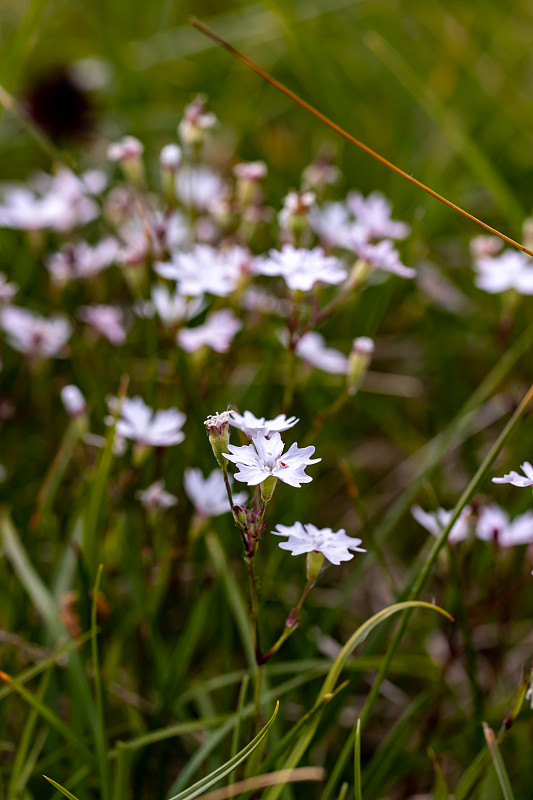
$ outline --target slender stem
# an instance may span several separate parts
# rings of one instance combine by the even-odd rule
[[[263,663],[264,663],[277,653],[283,643],[299,626],[299,621],[298,616],[307,595],[314,585],[314,581],[312,581],[307,583],[297,604],[290,613],[285,624],[284,630],[272,647],[262,657]]]
[[[257,584],[253,561],[253,556],[248,556],[247,559],[251,608],[251,617],[253,644],[256,662],[256,671],[254,677],[254,714],[258,728],[261,726],[261,705],[262,671],[263,658],[261,650],[259,626],[259,606]]]

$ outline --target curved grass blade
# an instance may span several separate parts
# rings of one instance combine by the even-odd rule
[[[253,740],[226,763],[187,789],[168,799],[171,800],[192,800],[202,794],[213,785],[227,775],[248,757],[260,744],[267,735],[277,715],[279,707],[279,700],[270,719]]]
[[[251,791],[256,792],[259,790],[281,783],[285,784],[306,781],[321,781],[324,777],[324,769],[320,767],[304,767],[293,770],[280,770],[251,777],[201,796],[198,800],[225,800]]]
[[[359,718],[356,725],[354,748],[354,792],[355,800],[362,800],[361,777],[361,722]]]

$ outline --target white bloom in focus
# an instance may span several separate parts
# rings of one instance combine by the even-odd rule
[[[435,537],[439,536],[450,521],[453,511],[440,508],[434,513],[425,511],[419,506],[412,506],[411,512],[416,521],[420,524]],[[466,506],[461,513],[458,519],[452,528],[448,537],[448,543],[454,544],[467,538],[470,527],[470,516],[472,511],[470,506]]]
[[[9,304],[17,292],[19,288],[17,284],[13,283],[8,283],[6,276],[2,273],[0,273],[0,307]]]
[[[250,438],[254,438],[260,433],[267,437],[276,432],[280,433],[293,427],[300,419],[293,417],[287,418],[283,413],[270,420],[266,420],[264,417],[258,418],[249,411],[245,411],[243,416],[234,411],[230,411],[230,424],[243,432]]]
[[[525,477],[513,470],[510,473],[506,474],[502,477],[498,477],[492,478],[492,482],[497,483],[510,483],[517,487],[524,487],[533,486],[533,466],[528,462],[524,462],[521,466],[521,468],[524,473]]]
[[[77,244],[65,244],[60,251],[50,255],[45,260],[46,265],[53,279],[60,284],[66,283],[70,280],[78,278],[89,278],[101,272],[115,261],[119,252],[119,243],[112,237],[107,237],[93,247],[86,242],[81,242]]]
[[[310,331],[302,336],[298,341],[295,347],[296,354],[312,366],[329,373],[336,374],[346,374],[348,366],[348,358],[341,352],[335,349],[327,347],[324,339],[318,332]]]
[[[239,447],[229,444],[230,453],[224,453],[225,457],[237,465],[240,471],[235,474],[236,479],[251,486],[261,484],[266,478],[275,477],[291,486],[299,488],[301,484],[311,482],[312,478],[305,473],[305,468],[311,464],[317,463],[322,460],[309,458],[315,451],[314,445],[299,449],[296,443],[292,444],[287,453],[283,455],[284,445],[278,432],[274,432],[268,437],[260,433],[253,439],[252,444]]]
[[[474,283],[481,289],[490,293],[497,293],[513,289],[523,295],[533,295],[533,260],[522,252],[507,250],[497,257],[479,258],[474,265],[478,273]]]
[[[406,266],[401,262],[397,251],[390,240],[383,240],[377,244],[359,243],[354,241],[354,248],[360,258],[376,269],[380,269],[397,275],[404,278],[413,278],[416,274],[415,270]]]
[[[338,284],[345,280],[347,276],[346,270],[341,266],[339,261],[336,257],[326,256],[322,248],[316,247],[312,249],[296,248],[290,244],[285,244],[281,251],[271,250],[268,258],[256,261],[256,270],[262,274],[272,276],[282,276],[291,290],[310,291],[316,282],[331,284]]]
[[[403,222],[391,220],[392,205],[380,192],[373,192],[365,199],[359,192],[353,192],[348,195],[347,202],[356,219],[358,227],[364,230],[366,241],[377,239],[403,239],[407,237],[410,231],[410,226]]]
[[[76,417],[84,415],[86,412],[86,404],[85,399],[79,388],[74,385],[67,385],[62,388],[60,393],[62,402],[68,415],[71,417]]]
[[[193,352],[205,346],[219,353],[223,353],[228,351],[235,336],[242,327],[242,322],[238,320],[230,309],[223,309],[209,314],[204,324],[193,328],[182,328],[177,335],[177,343],[188,352]]]
[[[15,349],[33,357],[62,357],[62,351],[71,334],[71,326],[67,319],[60,315],[53,315],[47,318],[23,308],[13,306],[9,306],[0,310],[0,326],[6,332],[9,343]]]
[[[121,309],[112,306],[100,304],[102,305],[82,306],[79,311],[79,318],[83,321],[90,325],[93,330],[106,338],[113,344],[119,346],[125,342],[126,338],[126,332],[123,323],[123,314]]]
[[[184,475],[184,486],[187,494],[194,506],[197,514],[203,517],[213,517],[231,511],[221,470],[215,469],[206,479],[198,468],[186,468]],[[242,492],[233,495],[234,505],[240,505],[246,501],[246,493]]]
[[[198,166],[194,167],[182,166],[176,177],[176,193],[180,201],[186,206],[192,206],[199,211],[208,210],[213,203],[222,199],[226,192],[225,186],[221,177],[206,166]]]
[[[151,294],[152,305],[155,311],[166,327],[172,327],[184,321],[192,318],[202,311],[205,305],[202,295],[189,301],[176,290],[172,295],[166,286],[158,285],[153,287]]]
[[[351,560],[354,554],[349,551],[366,552],[364,548],[358,547],[362,543],[361,539],[348,536],[343,528],[335,532],[331,528],[319,529],[311,523],[305,524],[296,521],[292,526],[276,525],[275,535],[288,537],[287,541],[279,544],[281,549],[289,550],[293,556],[311,552],[321,552],[333,565],[338,565],[343,561]]]
[[[505,511],[495,504],[491,504],[482,509],[476,527],[476,536],[484,541],[495,542],[503,547],[508,547],[531,543],[533,539],[533,511],[529,511],[516,517],[512,522]]]
[[[157,447],[165,447],[178,444],[185,438],[181,429],[187,416],[176,408],[155,411],[148,407],[140,397],[124,398],[120,410],[120,415],[116,425],[116,433],[123,437],[137,442],[142,445]],[[105,422],[112,425],[113,419],[108,417]]]
[[[140,500],[144,507],[151,511],[170,508],[176,505],[178,501],[177,497],[168,492],[164,488],[164,480],[158,480],[151,485],[145,490],[140,490],[136,492],[136,497]]]

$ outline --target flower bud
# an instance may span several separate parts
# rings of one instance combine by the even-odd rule
[[[226,472],[227,467],[227,460],[224,455],[227,450],[230,436],[229,431],[229,424],[230,414],[228,410],[224,412],[218,413],[209,416],[205,422],[210,442],[216,459],[220,467]]]
[[[314,583],[317,579],[324,561],[324,555],[318,551],[312,551],[307,553],[307,577],[308,583]]]
[[[175,144],[168,144],[161,149],[160,156],[161,179],[164,196],[169,206],[174,206],[176,202],[176,182],[175,177],[182,160],[182,155],[181,148]]]
[[[351,289],[355,289],[365,284],[372,270],[372,265],[366,260],[359,258],[355,263],[350,274],[348,281],[349,286]]]
[[[278,215],[280,226],[293,235],[297,242],[301,236],[307,229],[309,225],[308,218],[309,211],[315,202],[315,193],[308,191],[301,191],[297,192],[291,191],[284,200],[284,205],[282,210]]]
[[[132,136],[126,136],[117,142],[110,144],[107,150],[107,155],[108,159],[114,162],[119,162],[126,178],[134,185],[138,187],[144,187],[144,166],[141,157],[144,151],[144,147],[141,141]]]
[[[198,148],[202,146],[206,138],[207,131],[217,123],[217,118],[213,113],[207,112],[205,99],[202,95],[198,95],[193,102],[186,106],[183,118],[179,124],[178,131],[182,141],[186,146],[193,148]]]
[[[359,337],[354,340],[352,350],[348,361],[347,382],[349,395],[352,395],[356,393],[367,370],[374,350],[374,342],[368,337]]]
[[[267,169],[266,164],[261,161],[239,163],[234,166],[233,171],[237,179],[236,190],[237,199],[239,204],[243,208],[256,203],[261,199],[261,191],[259,187],[259,181],[266,176]]]
[[[74,385],[67,385],[62,388],[60,393],[62,402],[68,415],[73,418],[81,417],[86,415],[86,402],[79,388]]]

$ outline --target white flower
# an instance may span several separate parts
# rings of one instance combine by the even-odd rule
[[[17,292],[19,288],[17,284],[13,283],[8,283],[6,276],[2,273],[0,273],[0,307],[9,304]]]
[[[296,248],[290,244],[285,244],[281,251],[271,250],[267,259],[256,261],[257,271],[265,275],[275,276],[279,275],[283,277],[289,288],[293,290],[310,291],[316,282],[332,284],[340,284],[347,276],[346,270],[340,266],[338,259],[334,257],[326,256],[322,248],[316,247],[310,250],[303,248]]]
[[[330,528],[319,529],[310,523],[306,524],[296,522],[292,526],[276,525],[275,535],[288,537],[287,541],[279,544],[280,548],[291,551],[292,556],[312,552],[321,552],[332,564],[339,565],[342,561],[353,559],[353,554],[348,551],[365,552],[367,551],[359,546],[363,540],[348,536],[343,528],[335,532]]]
[[[254,181],[258,181],[265,177],[267,173],[267,165],[262,161],[255,161],[251,162],[245,162],[237,163],[233,168],[234,175],[241,180]]]
[[[62,388],[60,393],[62,402],[68,415],[72,417],[77,417],[86,414],[86,404],[85,399],[79,388],[74,385],[67,385]]]
[[[453,512],[439,507],[436,513],[424,511],[420,506],[413,506],[411,512],[414,518],[427,530],[434,536],[438,538],[449,522]],[[470,527],[469,519],[472,511],[470,507],[466,506],[453,526],[448,537],[448,543],[454,544],[467,538]]]
[[[113,344],[118,346],[123,344],[126,339],[126,332],[123,323],[123,315],[121,309],[112,306],[100,304],[102,305],[82,306],[79,311],[79,315],[80,319],[90,325],[92,329],[106,338]]]
[[[195,297],[208,293],[223,297],[229,295],[236,287],[241,276],[251,262],[251,258],[245,248],[235,247],[219,250],[206,244],[196,244],[190,252],[178,252],[173,254],[171,262],[156,262],[155,269],[158,274],[165,278],[178,281],[180,293],[187,296]]]
[[[310,331],[302,336],[298,341],[295,347],[295,353],[312,366],[324,371],[335,374],[346,374],[348,366],[348,358],[341,352],[335,349],[327,347],[324,339],[318,332]]]
[[[360,243],[354,240],[354,248],[361,259],[369,264],[374,268],[383,270],[405,278],[413,278],[416,274],[415,270],[406,266],[401,262],[397,251],[390,240],[384,240],[376,244]]]
[[[310,482],[312,478],[305,473],[306,466],[322,460],[309,458],[316,451],[314,446],[299,448],[294,442],[282,459],[284,445],[278,432],[274,432],[268,437],[259,432],[251,444],[240,447],[228,444],[229,453],[224,453],[225,457],[237,465],[240,471],[235,474],[236,479],[251,486],[261,484],[266,478],[275,477],[291,486],[299,488],[302,483]]]
[[[153,287],[151,294],[151,298],[153,307],[166,327],[173,327],[185,320],[191,319],[203,310],[204,306],[204,301],[202,296],[193,299],[189,301],[176,290],[172,295],[166,286],[158,285]]]
[[[349,212],[345,204],[340,202],[327,202],[321,208],[315,207],[310,211],[309,218],[310,224],[313,229],[327,246],[334,247],[344,247],[348,239],[350,230],[353,224],[350,220]]]
[[[200,469],[192,468],[186,468],[184,475],[184,484],[186,492],[194,506],[197,514],[203,517],[214,517],[230,511],[229,502],[222,472],[217,468],[205,479]],[[246,501],[246,493],[242,492],[233,495],[233,501],[235,505],[240,505]]]
[[[528,462],[524,462],[521,466],[521,468],[524,473],[525,477],[513,470],[510,473],[506,474],[502,477],[498,477],[492,478],[492,482],[497,483],[510,483],[515,486],[520,487],[524,487],[533,486],[533,466]]]
[[[181,148],[176,144],[168,144],[163,147],[160,152],[160,164],[162,168],[173,172],[177,170],[181,163],[182,157]]]
[[[182,166],[176,177],[176,192],[179,199],[185,206],[193,206],[199,211],[205,211],[215,202],[221,200],[226,191],[222,178],[206,166],[198,166],[194,167]]]
[[[532,543],[533,539],[533,511],[529,511],[516,517],[512,522],[505,511],[495,504],[491,504],[482,509],[476,527],[476,536],[485,541],[493,541],[503,547]]]
[[[164,480],[158,480],[151,485],[145,490],[140,490],[136,492],[136,497],[140,500],[144,507],[151,511],[160,509],[164,509],[172,507],[176,505],[178,501],[177,497],[164,490]]]
[[[484,291],[491,293],[497,293],[512,289],[523,295],[533,295],[533,260],[521,252],[507,250],[497,257],[479,258],[474,265],[478,273],[474,283]]]
[[[118,255],[119,247],[117,240],[112,237],[107,237],[93,247],[86,242],[80,242],[76,244],[65,244],[59,252],[52,254],[46,258],[45,263],[53,279],[62,285],[72,279],[81,278],[88,278],[99,273],[115,261]]]
[[[473,238],[470,242],[470,251],[474,259],[479,259],[486,257],[496,256],[503,248],[503,241],[498,237],[490,235],[480,235]]]
[[[392,220],[391,215],[392,205],[380,192],[373,192],[365,199],[359,192],[353,192],[348,195],[347,202],[357,221],[357,226],[363,230],[367,241],[384,238],[395,239],[405,239],[410,231],[410,226],[403,222]]]
[[[164,410],[159,410],[155,412],[145,404],[141,397],[137,396],[133,398],[124,398],[120,410],[120,416],[116,424],[116,434],[135,441],[143,445],[157,447],[164,447],[178,444],[183,441],[184,435],[181,429],[186,419],[186,415],[175,408]],[[112,423],[112,419],[107,418],[106,422]]]
[[[205,346],[219,353],[227,352],[235,335],[242,327],[242,322],[238,320],[230,309],[224,309],[210,313],[204,324],[193,328],[182,328],[177,335],[177,343],[188,352],[193,352]]]
[[[214,126],[218,122],[217,118],[213,113],[206,110],[205,98],[200,94],[189,104],[185,108],[183,117],[178,126],[178,133],[185,144],[192,145],[202,144],[205,136],[205,132]]]
[[[132,136],[126,136],[119,140],[109,145],[107,149],[107,156],[110,161],[116,162],[120,162],[139,158],[142,154],[144,150],[144,146],[140,140]]]
[[[9,342],[13,348],[34,357],[61,357],[63,349],[71,334],[71,326],[67,319],[60,315],[53,315],[49,318],[45,318],[40,315],[25,309],[14,306],[8,306],[0,311],[0,325],[6,333]]]
[[[250,438],[254,438],[260,433],[267,437],[276,432],[280,433],[293,427],[300,420],[295,417],[286,418],[285,414],[279,414],[273,419],[267,421],[264,417],[258,418],[250,411],[246,411],[241,415],[234,411],[230,411],[230,424],[242,431]]]

